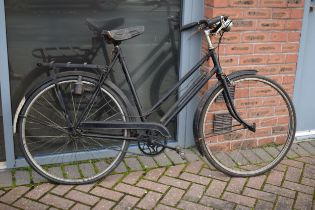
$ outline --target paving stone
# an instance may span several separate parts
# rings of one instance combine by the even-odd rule
[[[201,176],[185,172],[181,174],[180,177],[182,179],[196,183],[204,185],[208,185],[210,183],[211,179],[206,177]]]
[[[32,170],[31,175],[32,173],[32,182],[35,183],[39,183],[48,182],[48,180],[42,176],[37,173],[36,171]]]
[[[237,205],[235,209],[236,210],[251,210],[254,208],[250,208],[242,205]]]
[[[48,172],[53,175],[57,177],[63,177],[63,173],[60,167],[52,167],[48,169]]]
[[[262,189],[266,192],[268,192],[283,196],[291,198],[294,198],[295,196],[295,191],[290,190],[285,188],[279,187],[272,185],[268,184],[265,184],[264,188]]]
[[[283,184],[283,187],[288,188],[288,189],[297,191],[302,192],[309,194],[313,194],[314,192],[314,187],[312,187],[296,183],[287,181],[286,180]]]
[[[177,152],[172,150],[168,150],[165,152],[166,154],[173,163],[176,164],[186,163],[186,161],[181,158],[177,153]]]
[[[123,161],[121,162],[120,163],[117,167],[116,167],[114,171],[116,172],[114,173],[123,173],[127,171],[127,168]]]
[[[86,184],[82,185],[79,185],[75,187],[75,189],[83,192],[88,192],[96,185],[94,184]]]
[[[203,161],[197,161],[189,163],[187,167],[186,166],[185,171],[190,173],[197,174],[198,174],[202,167],[203,167],[204,163]]]
[[[91,208],[89,206],[78,203],[73,207],[72,206],[72,210],[90,210]]]
[[[77,179],[75,178],[80,178],[81,176],[79,172],[79,170],[78,166],[74,165],[69,165],[71,166],[66,166],[64,167],[64,171],[67,177],[70,178]]]
[[[262,160],[264,161],[262,162],[268,162],[273,160],[274,159],[271,155],[261,148],[256,148],[252,150],[254,151],[253,152]]]
[[[49,208],[48,206],[35,201],[29,200],[31,199],[22,198],[20,199],[14,203],[14,206],[18,207],[25,210],[45,210]]]
[[[292,199],[280,196],[278,196],[278,200],[275,207],[276,210],[288,209],[292,209],[294,200]]]
[[[222,209],[226,210],[231,209],[231,210],[235,208],[235,203],[233,203],[219,199],[205,196],[200,200],[200,203],[206,206],[212,207],[216,209]]]
[[[207,191],[206,190],[206,195],[215,197],[219,198],[223,192],[227,184],[226,182],[221,181],[217,180],[213,180],[210,185]]]
[[[280,186],[284,177],[284,172],[277,171],[273,170],[273,172],[272,170],[268,177],[266,183],[278,186]]]
[[[102,182],[101,182],[98,184],[104,187],[111,188],[123,177],[123,174],[117,174],[113,175],[110,175],[106,177],[105,178]]]
[[[154,209],[157,210],[176,210],[178,209],[174,208],[161,204],[158,204],[156,208]]]
[[[158,169],[153,169],[148,172],[147,173],[144,178],[149,180],[156,181],[157,181],[164,172],[167,169],[163,168],[156,168]]]
[[[25,195],[25,197],[32,198],[30,199],[37,200],[50,190],[55,186],[49,183],[45,183],[37,186]]]
[[[99,172],[102,171],[106,170],[108,168],[109,164],[104,161],[99,161],[95,163],[95,166],[96,168]]]
[[[198,161],[200,160],[199,156],[194,152],[200,153],[198,151],[194,151],[190,149],[188,149],[184,151],[185,153],[185,157],[188,162],[193,162]]]
[[[298,143],[294,143],[293,145],[292,143],[291,150],[292,150],[298,154],[298,155],[303,156],[307,156],[311,154],[308,152],[300,146],[299,145]]]
[[[82,175],[85,177],[91,177],[95,175],[96,173],[94,167],[92,163],[82,163],[84,164],[80,164],[79,167],[82,172]]]
[[[313,196],[311,195],[309,195],[299,192],[298,191],[298,195],[295,203],[294,208],[299,209],[312,209],[312,204]]]
[[[266,178],[266,176],[264,175],[259,175],[261,176],[250,177],[246,185],[246,186],[257,189],[261,189],[262,186]]]
[[[74,187],[71,185],[57,185],[52,191],[51,189],[51,193],[52,193],[62,196],[66,194],[66,193],[72,188]]]
[[[122,198],[124,194],[122,193],[111,190],[104,188],[99,187],[95,187],[90,193],[97,196],[112,200],[117,201],[118,201]]]
[[[114,209],[114,210],[118,210],[122,209],[120,210],[132,209],[140,199],[136,197],[128,195],[126,195],[118,204]]]
[[[309,186],[315,187],[315,179],[311,179],[309,178],[303,177],[301,181],[301,184]]]
[[[144,167],[145,169],[156,168],[158,166],[156,162],[154,161],[153,157],[143,156],[139,156],[138,158]]]
[[[65,197],[72,200],[86,204],[92,206],[96,204],[100,199],[99,198],[92,195],[75,190],[72,190],[68,193],[67,193]]]
[[[244,195],[251,197],[253,197],[258,199],[267,201],[271,202],[275,202],[276,198],[276,196],[274,194],[270,193],[257,190],[248,188],[245,188],[243,194]]]
[[[180,200],[184,194],[185,192],[186,191],[173,187],[167,192],[167,193],[162,200],[161,203],[171,206],[176,206],[176,205]]]
[[[181,200],[178,206],[178,208],[188,210],[209,210],[214,209],[203,205],[191,202],[183,200]]]
[[[293,167],[288,167],[287,173],[286,174],[285,179],[292,182],[299,182],[302,172],[302,169],[300,169]]]
[[[184,199],[188,201],[194,202],[198,202],[201,198],[203,195],[205,191],[205,186],[197,184],[194,184],[194,182],[186,193],[183,198]]]
[[[272,147],[267,147],[263,149],[265,150],[265,151],[274,158],[276,158],[279,154],[279,152],[276,148]]]
[[[314,166],[309,164],[305,164],[305,167],[303,172],[303,176],[309,178],[314,178],[315,170],[315,164]]]
[[[282,164],[298,168],[301,168],[302,169],[304,165],[303,163],[298,161],[286,159],[285,159],[281,161]]]
[[[233,193],[228,192],[224,192],[223,196],[221,197],[225,200],[239,204],[250,207],[254,207],[256,199],[245,196],[240,195]]]
[[[255,164],[263,162],[265,160],[263,160],[251,150],[247,149],[248,150],[243,150],[239,152],[250,162],[250,163]]]
[[[98,203],[97,204],[94,208],[91,209],[96,210],[110,210],[115,204],[114,202],[107,200],[103,199]]]
[[[312,155],[312,157],[301,157],[294,160],[301,162],[302,162],[306,164],[308,164],[315,165],[315,159]]]
[[[166,176],[162,176],[159,180],[160,183],[168,185],[179,188],[183,189],[187,189],[189,187],[190,183],[186,181]]]
[[[1,171],[0,174],[0,188],[4,187],[8,187],[12,186],[13,182],[12,181],[12,175],[11,171],[7,170],[5,171]]]
[[[280,163],[274,167],[273,170],[281,171],[282,172],[286,172],[288,166]]]
[[[16,185],[23,185],[30,184],[30,173],[29,171],[21,170],[17,170],[14,175],[15,177]]]
[[[1,190],[0,191],[0,195],[1,197],[4,193],[5,195],[5,191]]]
[[[273,203],[268,202],[266,201],[258,200],[255,207],[255,210],[262,210],[273,209]]]
[[[302,142],[300,143],[299,144],[300,148],[301,147],[309,153],[309,154],[314,155],[315,155],[315,146],[314,146],[308,142]]]
[[[8,205],[1,203],[0,204],[0,209],[3,210],[18,210],[18,209]]]
[[[153,209],[156,205],[162,196],[162,194],[154,192],[150,192],[152,191],[148,192],[142,200],[138,203],[137,207],[144,209]]]
[[[115,190],[126,193],[128,193],[128,194],[136,196],[141,197],[145,194],[147,193],[147,191],[143,189],[129,185],[121,183],[119,183],[115,188]]]
[[[136,186],[150,190],[162,193],[164,193],[168,190],[169,186],[162,184],[146,180],[141,180]]]
[[[14,188],[8,192],[3,196],[0,199],[0,201],[8,204],[11,204],[19,198],[29,190],[30,188],[24,186],[21,186]]]
[[[125,183],[130,184],[132,185],[136,183],[144,173],[143,171],[139,171],[135,172],[132,172],[127,175],[122,181]]]
[[[229,183],[226,189],[229,191],[237,193],[240,193],[242,190],[245,184],[247,179],[245,178],[232,178]]]
[[[286,157],[289,157],[287,158],[293,159],[299,157],[299,155],[297,153],[290,149],[286,155]]]
[[[172,163],[168,158],[165,153],[161,153],[161,154],[154,157],[154,159],[157,163],[159,166],[167,166],[172,165]]]
[[[62,209],[69,209],[75,202],[72,201],[61,197],[50,194],[46,194],[43,198],[40,199],[41,202],[46,204],[49,205]]]
[[[140,171],[140,170],[142,171],[143,169],[141,165],[137,159],[135,158],[125,158],[125,162],[128,167],[129,167],[131,171]]]
[[[200,175],[215,179],[217,179],[223,181],[229,181],[230,179],[231,178],[227,175],[219,171],[214,171],[204,168],[203,168],[199,174]]]
[[[170,166],[165,173],[165,175],[167,175],[173,177],[177,177],[179,176],[186,165],[182,164],[180,165]]]

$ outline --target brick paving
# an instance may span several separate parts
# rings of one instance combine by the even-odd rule
[[[309,145],[314,145],[315,141],[296,144],[287,158],[270,172],[260,176],[248,178],[232,178],[216,170],[199,156],[194,148],[187,151],[187,161],[183,161],[171,151],[156,157],[126,157],[124,161],[114,173],[96,183],[78,186],[58,185],[48,183],[31,170],[20,169],[0,172],[0,210],[19,209],[79,209],[112,209],[116,210],[135,209],[158,209],[162,210],[183,209],[292,209],[315,209],[315,147]],[[74,171],[68,170],[72,175],[76,175]],[[294,158],[289,158],[294,154]]]

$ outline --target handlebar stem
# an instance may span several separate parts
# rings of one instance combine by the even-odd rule
[[[214,47],[210,38],[210,29],[206,29],[208,30],[204,30],[204,33],[206,37],[208,43],[208,47],[211,51],[212,50],[216,48]]]

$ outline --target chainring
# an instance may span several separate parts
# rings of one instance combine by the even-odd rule
[[[164,137],[160,135],[156,132],[152,131],[149,131],[145,133],[147,134],[141,136],[142,141],[138,141],[138,147],[141,152],[146,155],[151,156],[155,156],[161,154],[165,149],[166,144],[167,146],[167,142]]]

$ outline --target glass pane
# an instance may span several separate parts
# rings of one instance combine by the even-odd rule
[[[28,87],[45,77],[45,73],[36,63],[53,61],[63,62],[107,64],[111,55],[112,45],[107,44],[103,49],[101,40],[95,31],[97,27],[101,27],[106,23],[109,30],[140,25],[145,26],[145,33],[125,42],[121,45],[133,80],[144,110],[149,109],[178,79],[178,71],[179,33],[178,29],[181,5],[180,0],[97,0],[57,0],[53,1],[47,0],[5,0],[6,11],[7,31],[11,87],[13,112]],[[115,73],[111,76],[112,80],[130,96],[127,85],[118,66],[115,66]],[[176,98],[170,100],[151,118],[155,121],[168,110]],[[176,130],[176,124],[175,120],[168,126],[175,138]]]
[[[1,94],[1,87],[0,89],[0,161],[5,161],[5,147],[4,140],[3,125],[3,118],[2,109]]]

